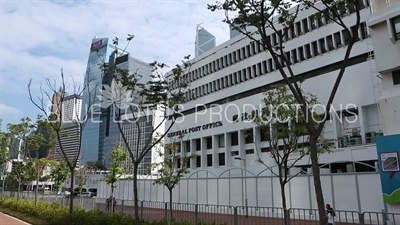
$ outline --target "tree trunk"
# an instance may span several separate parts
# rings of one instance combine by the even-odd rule
[[[73,199],[74,183],[74,174],[75,170],[74,170],[75,168],[70,169],[71,180],[70,185],[70,197],[69,201],[70,199],[69,205],[70,209],[69,210],[71,215],[73,212]]]
[[[5,186],[5,182],[6,176],[3,176],[2,185],[2,197],[4,197]]]
[[[138,163],[134,163],[133,186],[134,190],[134,208],[135,212],[134,213],[135,223],[136,225],[140,225],[139,210],[138,190],[138,186],[137,182],[138,182],[137,178],[138,172],[138,168],[139,164]]]
[[[169,196],[170,194],[169,199],[170,208],[169,206],[170,210],[170,220],[172,223],[174,219],[173,214],[173,202],[172,204],[173,198],[172,193],[172,189],[169,189]]]
[[[284,224],[287,225],[287,219],[289,218],[286,218],[287,216],[286,212],[287,208],[286,198],[285,187],[286,184],[281,180],[281,177],[280,179],[280,186],[281,194],[282,206],[284,210]]]
[[[325,206],[324,199],[321,182],[320,176],[320,172],[318,154],[317,138],[313,136],[316,136],[314,135],[310,135],[310,156],[313,175],[313,177],[315,192],[317,202],[319,217],[319,224],[322,225],[326,225],[327,220],[325,212]]]
[[[17,202],[19,200],[20,196],[21,182],[22,181],[18,181],[18,187],[17,198]]]
[[[111,204],[111,211],[113,215],[114,213],[114,188],[112,185],[111,189],[112,187],[111,192],[111,200],[110,198]]]
[[[38,192],[39,178],[39,171],[37,170],[36,182],[35,197],[35,206],[37,206],[38,198]]]

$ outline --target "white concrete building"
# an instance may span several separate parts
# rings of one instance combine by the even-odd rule
[[[387,1],[373,0],[372,3],[372,13],[367,24],[371,29],[371,35],[373,43],[376,67],[376,71],[380,73],[382,81],[382,91],[379,102],[382,118],[383,131],[385,135],[400,134],[400,52],[400,0],[391,0]]]
[[[281,74],[277,70],[269,53],[264,51],[255,43],[243,35],[239,35],[194,59],[190,74],[186,74],[190,87],[186,94],[187,101],[183,106],[182,115],[169,133],[166,142],[170,142],[181,132],[185,133],[186,140],[182,141],[182,151],[201,155],[190,163],[190,171],[208,170],[218,175],[231,168],[243,166],[242,162],[234,158],[239,157],[244,159],[249,172],[256,174],[270,175],[264,166],[257,163],[258,155],[269,165],[275,165],[269,153],[268,145],[253,122],[241,121],[241,115],[260,108],[263,89],[282,80]],[[382,134],[381,118],[378,104],[381,82],[375,67],[372,44],[366,23],[370,14],[369,1],[364,0],[361,12],[361,25],[358,31],[353,30],[357,18],[351,9],[342,13],[344,22],[354,31],[359,33],[359,38],[353,47],[347,68],[333,103],[336,113],[344,115],[342,121],[332,115],[325,127],[321,138],[331,141],[333,153],[320,155],[321,173],[338,173],[376,171],[377,158],[375,137]],[[321,104],[326,104],[346,51],[348,39],[340,26],[322,18],[317,20],[313,18],[314,10],[299,11],[296,23],[285,41],[285,50],[290,53],[293,72],[307,79],[302,84],[303,90],[316,95]],[[310,170],[310,163],[307,157],[297,163],[298,167],[305,171]],[[244,129],[252,129],[252,135],[244,135]],[[270,37],[275,41],[275,34],[271,32]],[[167,121],[166,128],[171,123]]]

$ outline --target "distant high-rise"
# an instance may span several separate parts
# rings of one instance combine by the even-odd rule
[[[195,50],[195,57],[196,57],[212,49],[216,46],[216,38],[209,32],[202,27],[200,23],[199,25],[197,25],[196,35]]]
[[[2,129],[2,118],[0,116],[0,132]]]
[[[81,96],[75,94],[63,98],[62,101],[62,123],[72,122],[76,122],[80,121],[81,116],[82,98]]]
[[[76,94],[75,94],[61,98],[61,107],[62,109],[61,122],[63,126],[63,129],[68,135],[60,137],[61,146],[59,142],[56,143],[56,150],[53,158],[57,161],[65,161],[64,153],[68,160],[74,161],[78,158],[80,134],[80,124],[82,101],[82,97]]]
[[[92,41],[90,48],[86,72],[84,80],[84,85],[86,89],[83,93],[82,100],[81,118],[86,121],[85,127],[82,131],[82,143],[80,151],[81,157],[81,162],[85,163],[91,161],[99,161],[99,152],[101,117],[101,113],[102,111],[99,96],[101,96],[104,75],[102,69],[98,66],[109,61],[109,57],[114,50],[109,47],[109,38],[95,38]]]
[[[106,85],[112,88],[112,82],[113,78],[112,74],[105,74],[100,70],[99,65],[100,60],[105,60],[110,66],[114,65],[120,69],[127,70],[132,74],[137,72],[141,77],[140,82],[145,83],[149,81],[152,70],[150,64],[142,61],[131,56],[129,52],[119,49],[112,45],[107,44],[109,40],[105,38],[93,40],[87,68],[87,72],[84,83],[90,87],[89,91],[84,91],[82,106],[82,121],[86,116],[86,110],[89,104],[93,105],[94,102],[98,107],[91,107],[91,111],[86,123],[85,127],[82,131],[81,162],[85,164],[90,161],[97,161],[109,166],[110,162],[108,155],[111,150],[120,139],[120,131],[113,115],[114,106],[107,106],[106,102],[108,102],[113,99],[102,99],[107,98],[107,94],[102,95],[103,90],[102,85]],[[91,92],[92,96],[87,95]]]
[[[99,150],[99,161],[103,162],[107,168],[111,165],[111,161],[108,156],[110,152],[120,140],[120,131],[117,122],[114,118],[114,114],[115,106],[112,106],[102,110],[101,121],[103,121],[100,127]],[[120,69],[129,71],[131,73],[136,73],[141,76],[140,83],[147,83],[150,79],[152,72],[150,64],[142,61],[136,58],[131,56],[129,52],[124,52],[123,54],[119,53],[114,55],[115,57],[114,65]],[[103,84],[111,85],[112,78],[108,75],[106,75],[103,80]],[[132,93],[134,99],[139,99],[135,97],[137,93]],[[129,136],[134,135],[131,133],[127,133],[124,135]],[[126,113],[131,113],[129,109]]]
[[[235,28],[231,25],[229,25],[230,31],[230,39],[231,39],[239,35],[240,35],[240,33],[237,29],[233,29]]]

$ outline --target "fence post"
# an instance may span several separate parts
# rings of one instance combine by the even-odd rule
[[[196,203],[195,208],[195,212],[194,221],[194,225],[198,225],[198,221],[199,217],[198,212],[198,206]]]
[[[141,201],[140,210],[140,217],[142,221],[143,219],[144,205],[144,201]]]
[[[126,200],[122,199],[121,202],[121,212],[123,216],[124,214],[124,201]]]
[[[164,214],[166,220],[167,218],[168,220],[168,203],[165,203],[165,216]]]
[[[382,209],[382,215],[383,225],[387,225],[387,215],[384,209]]]
[[[234,207],[234,225],[238,225],[238,212],[237,207],[238,206]]]
[[[92,199],[92,210],[95,210],[95,205],[96,199],[94,196]]]
[[[359,224],[361,225],[365,225],[364,217],[365,219],[364,215],[366,214],[363,212],[364,213],[359,213]]]
[[[283,208],[285,209],[283,209],[284,211],[284,217],[285,223],[286,225],[290,225],[291,220],[290,217],[290,209]]]

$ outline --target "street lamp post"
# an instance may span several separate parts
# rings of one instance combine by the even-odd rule
[[[246,164],[246,160],[239,157],[235,157],[236,160],[243,160],[244,164],[244,175],[245,183],[244,181],[245,191],[245,217],[248,218],[248,205],[247,188],[247,175]]]

